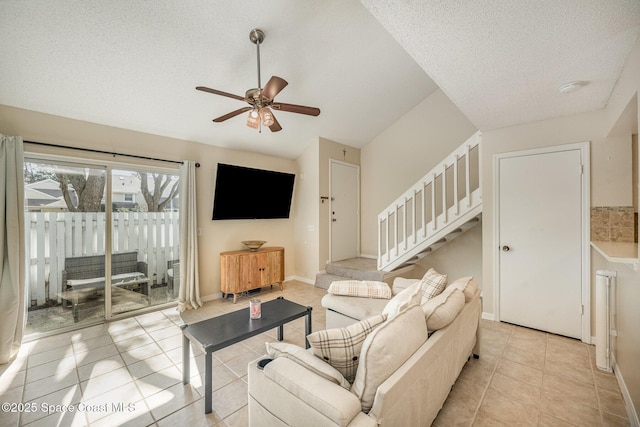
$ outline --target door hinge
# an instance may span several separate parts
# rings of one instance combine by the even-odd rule
[[[581,315],[584,315],[584,305],[581,305]]]
[[[580,169],[580,174],[583,175],[584,173],[584,166],[582,163]]]

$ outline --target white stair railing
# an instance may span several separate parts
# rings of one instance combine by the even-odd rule
[[[440,240],[477,216],[482,212],[481,188],[480,151],[481,133],[477,132],[467,140],[378,215],[378,270],[390,271],[408,262]]]

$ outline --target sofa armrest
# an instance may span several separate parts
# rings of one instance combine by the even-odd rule
[[[288,358],[280,357],[267,364],[263,370],[258,369],[255,361],[248,363],[248,390],[250,399],[250,418],[253,410],[251,405],[259,405],[264,408],[287,425],[299,425],[303,421],[309,425],[348,426],[353,420],[358,422],[354,425],[365,426],[368,420],[372,421],[371,425],[376,425],[370,417],[355,419],[361,412],[361,404],[358,398],[348,390],[312,372]]]
[[[148,276],[148,265],[146,262],[142,261],[137,261],[136,266],[136,271],[142,273],[146,276]]]

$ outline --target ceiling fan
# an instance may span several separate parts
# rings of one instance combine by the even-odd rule
[[[234,117],[245,112],[249,112],[247,120],[247,126],[258,129],[261,125],[267,126],[273,132],[279,132],[282,128],[275,117],[272,110],[282,111],[315,116],[320,115],[320,109],[306,106],[276,102],[274,97],[288,85],[288,82],[277,76],[272,76],[263,88],[261,87],[260,68],[260,44],[264,41],[265,35],[263,31],[259,29],[252,29],[249,35],[250,41],[257,45],[257,63],[258,87],[247,90],[244,97],[202,86],[195,87],[196,89],[202,91],[243,101],[250,105],[233,111],[212,120],[215,122],[222,122]]]

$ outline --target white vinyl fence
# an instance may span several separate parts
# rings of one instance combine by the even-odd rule
[[[29,305],[40,305],[49,300],[59,300],[58,294],[64,287],[61,281],[61,275],[64,268],[65,258],[94,255],[105,255],[106,214],[101,212],[96,213],[74,212],[27,212],[25,221],[29,287]],[[112,214],[113,219],[112,236],[112,253],[138,251],[138,261],[147,262],[149,276],[152,284],[166,283],[167,261],[179,259],[179,223],[178,212],[117,212]]]

